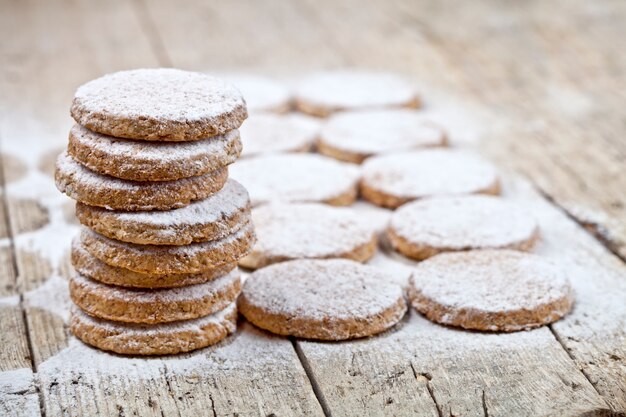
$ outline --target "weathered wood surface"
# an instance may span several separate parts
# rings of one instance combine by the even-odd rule
[[[626,413],[626,366],[624,265],[586,232],[521,182],[512,181],[508,196],[533,206],[548,236],[538,251],[571,263],[579,301],[573,314],[555,325],[527,333],[498,336],[460,332],[436,326],[414,313],[395,331],[378,338],[339,344],[307,343],[269,337],[245,324],[241,333],[218,348],[174,359],[134,360],[98,353],[68,337],[64,323],[67,315],[66,254],[73,226],[70,205],[53,187],[50,174],[53,155],[64,145],[71,122],[67,111],[75,86],[103,73],[125,68],[165,65],[208,71],[238,70],[292,77],[314,69],[354,66],[402,72],[423,85],[426,99],[441,99],[451,105],[443,117],[455,136],[472,141],[503,165],[521,170],[550,198],[597,233],[614,252],[626,258],[626,180],[624,174],[624,126],[618,112],[624,105],[626,58],[620,49],[626,9],[621,2],[543,2],[505,3],[487,0],[466,3],[389,1],[369,3],[317,1],[260,3],[249,0],[217,4],[188,0],[178,2],[131,0],[76,2],[57,0],[0,3],[0,146],[5,186],[0,224],[0,342],[0,414],[33,415],[45,415],[322,415],[322,408],[333,415],[568,415]]]

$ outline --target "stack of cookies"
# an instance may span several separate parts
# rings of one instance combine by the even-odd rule
[[[242,148],[238,129],[247,116],[246,104],[238,90],[226,82],[206,75],[171,69],[146,69],[114,73],[90,82],[77,89],[70,112],[77,123],[70,131],[68,151],[58,157],[55,176],[57,187],[77,202],[76,215],[84,227],[72,245],[71,258],[76,271],[70,282],[71,298],[77,306],[72,312],[71,331],[89,345],[119,353],[149,355],[185,352],[217,343],[235,330],[237,317],[236,300],[242,287],[236,263],[251,250],[255,240],[247,191],[238,183],[228,178],[228,166],[238,158]]]

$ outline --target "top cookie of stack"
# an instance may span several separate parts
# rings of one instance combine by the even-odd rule
[[[239,183],[228,179],[228,166],[238,158],[242,149],[238,129],[247,116],[246,104],[240,92],[231,84],[207,75],[172,69],[142,69],[115,73],[86,83],[76,91],[70,113],[77,123],[70,131],[68,150],[57,158],[55,179],[58,189],[77,201],[77,217],[85,227],[72,245],[72,262],[77,272],[70,282],[70,295],[79,308],[72,313],[71,330],[84,341],[100,348],[126,354],[163,354],[187,351],[215,343],[233,331],[236,321],[236,299],[241,288],[239,274],[235,269],[238,260],[250,251],[255,240],[248,193]],[[204,320],[200,325],[192,320]]]

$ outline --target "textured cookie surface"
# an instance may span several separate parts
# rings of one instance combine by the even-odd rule
[[[433,196],[480,193],[485,194],[499,194],[500,187],[498,174],[496,168],[489,162],[474,154],[456,150],[440,149],[429,149],[408,152],[396,153],[373,157],[366,160],[362,167],[361,192],[364,198],[377,205],[394,208],[412,200]]]
[[[73,199],[85,204],[117,210],[139,211],[162,210],[184,207],[193,201],[205,198],[220,190],[224,185],[228,176],[228,171],[227,167],[200,176],[171,181],[151,182],[141,182],[124,180],[99,174],[86,168],[74,160],[68,153],[64,152],[58,158],[56,164],[55,180],[57,188]]]
[[[70,129],[68,151],[72,158],[94,171],[101,174],[134,181],[168,181],[197,176],[221,169],[235,161],[241,153],[242,145],[238,130],[233,130],[225,134],[197,141],[181,143],[155,142],[150,143],[141,141],[117,138],[93,132],[79,125],[75,125]]]
[[[351,164],[336,161],[329,158],[313,154],[276,154],[260,156],[241,160],[231,166],[231,176],[243,184],[248,190],[253,206],[269,202],[322,202],[334,205],[350,205],[355,201],[357,193],[357,184],[359,176],[359,169]]]
[[[121,354],[138,355],[161,355],[187,352],[212,345],[217,343],[236,331],[237,317],[237,310],[235,302],[219,312],[205,317],[192,320],[152,325],[115,322],[92,317],[77,308],[73,309],[70,321],[70,328],[73,334],[84,342],[100,349]]]
[[[127,269],[145,274],[194,274],[202,272],[235,262],[250,252],[255,240],[254,227],[249,223],[221,240],[197,243],[183,246],[169,246],[141,245],[117,241],[98,234],[84,227],[81,233],[81,245],[94,256],[109,265]]]
[[[483,331],[517,331],[538,327],[558,320],[569,312],[573,304],[573,293],[564,270],[552,262],[537,255],[509,250],[485,250],[456,253],[441,254],[419,263],[410,277],[409,296],[414,307],[432,321],[448,325]]]
[[[393,283],[391,278],[380,270],[351,261],[335,259],[333,260],[299,260],[280,263],[258,270],[249,276],[245,283],[239,302],[240,311],[251,322],[257,326],[277,334],[324,340],[342,340],[367,336],[379,333],[393,326],[403,317],[407,309],[400,286]]]
[[[197,284],[207,282],[227,274],[238,266],[235,262],[229,263],[194,274],[178,274],[174,273],[166,274],[146,274],[133,271],[123,268],[108,265],[92,255],[88,251],[84,249],[80,241],[80,237],[76,236],[72,242],[71,253],[71,262],[77,272],[87,277],[107,284],[125,287],[138,288],[171,288]]]
[[[221,239],[250,220],[250,204],[248,194],[244,187],[233,180],[228,180],[225,186],[218,192],[202,200],[195,201],[185,207],[168,211],[135,212],[113,211],[98,207],[89,206],[81,203],[77,203],[76,214],[80,222],[95,231],[107,237],[125,242],[141,244],[166,245],[185,245],[190,243]]]
[[[70,295],[75,304],[90,315],[104,319],[132,323],[142,323],[151,324],[193,319],[215,313],[225,308],[235,301],[241,289],[241,283],[238,270],[234,270],[228,274],[208,282],[184,287],[154,290],[150,289],[134,289],[118,287],[104,284],[76,273],[70,280]]]
[[[246,105],[241,93],[231,84],[217,78],[202,74],[174,69],[161,68],[159,69],[140,69],[113,73],[91,81],[79,87],[75,94],[71,108],[71,115],[79,124],[95,132],[117,137],[155,141],[183,141],[196,140],[222,134],[239,127],[247,116]]]
[[[512,202],[497,197],[482,195],[438,197],[424,199],[405,204],[395,211],[391,218],[387,233],[389,241],[395,249],[407,256],[419,260],[427,258],[441,252],[462,251],[473,249],[505,249],[530,250],[538,238],[539,234],[538,224],[531,214]]]
[[[248,156],[266,153],[285,152],[297,152],[310,150],[319,130],[319,122],[313,118],[297,114],[285,115],[259,114],[251,116],[241,128],[242,141],[244,145],[242,155]]]
[[[240,265],[254,269],[278,262],[295,259],[312,258],[320,259],[327,258],[345,258],[363,262],[369,259],[375,254],[377,242],[376,228],[360,216],[358,212],[350,208],[329,206],[322,204],[311,203],[307,204],[270,204],[256,208],[253,212],[253,220],[258,240],[251,253],[240,260]]]
[[[281,83],[275,80],[257,75],[245,74],[230,74],[223,77],[235,85],[241,92],[246,101],[247,109],[251,114],[263,112],[284,113],[290,111],[292,98],[289,89]]]
[[[398,109],[394,110],[361,111],[340,113],[332,116],[322,130],[317,145],[319,152],[337,159],[351,162],[360,163],[367,157],[378,154],[423,147],[444,146],[446,142],[446,136],[442,128],[425,120],[418,112],[411,110]]]
[[[402,78],[391,74],[355,71],[336,71],[313,74],[301,80],[295,89],[295,99],[297,108],[303,112],[318,116],[326,116],[336,111],[366,109],[388,107],[418,107],[420,103],[419,98],[413,86]]]

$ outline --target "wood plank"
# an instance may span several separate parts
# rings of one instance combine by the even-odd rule
[[[433,403],[439,415],[510,415],[513,409],[518,415],[579,415],[625,411],[622,402],[626,368],[624,357],[624,327],[626,320],[623,301],[626,297],[626,281],[616,282],[620,276],[608,264],[620,269],[622,277],[626,268],[613,260],[603,247],[562,213],[544,200],[524,180],[516,179],[505,184],[506,197],[523,204],[539,219],[544,238],[537,252],[557,259],[565,265],[577,264],[570,271],[577,298],[576,310],[562,321],[554,325],[554,332],[563,342],[585,374],[580,372],[548,327],[526,332],[506,334],[490,334],[457,330],[432,324],[414,311],[400,328],[375,338],[338,344],[301,341],[297,342],[332,413],[340,415],[362,415],[368,410],[374,410],[373,414],[390,415],[411,411],[412,415],[433,415]],[[393,267],[392,272],[410,271],[411,262],[392,254],[388,264],[376,263],[382,267]],[[595,253],[598,258],[592,261],[580,253]],[[605,366],[610,354],[614,356],[612,367]],[[588,272],[593,271],[594,280],[590,281]],[[610,316],[598,310],[611,311]],[[600,295],[605,302],[598,303]]]

